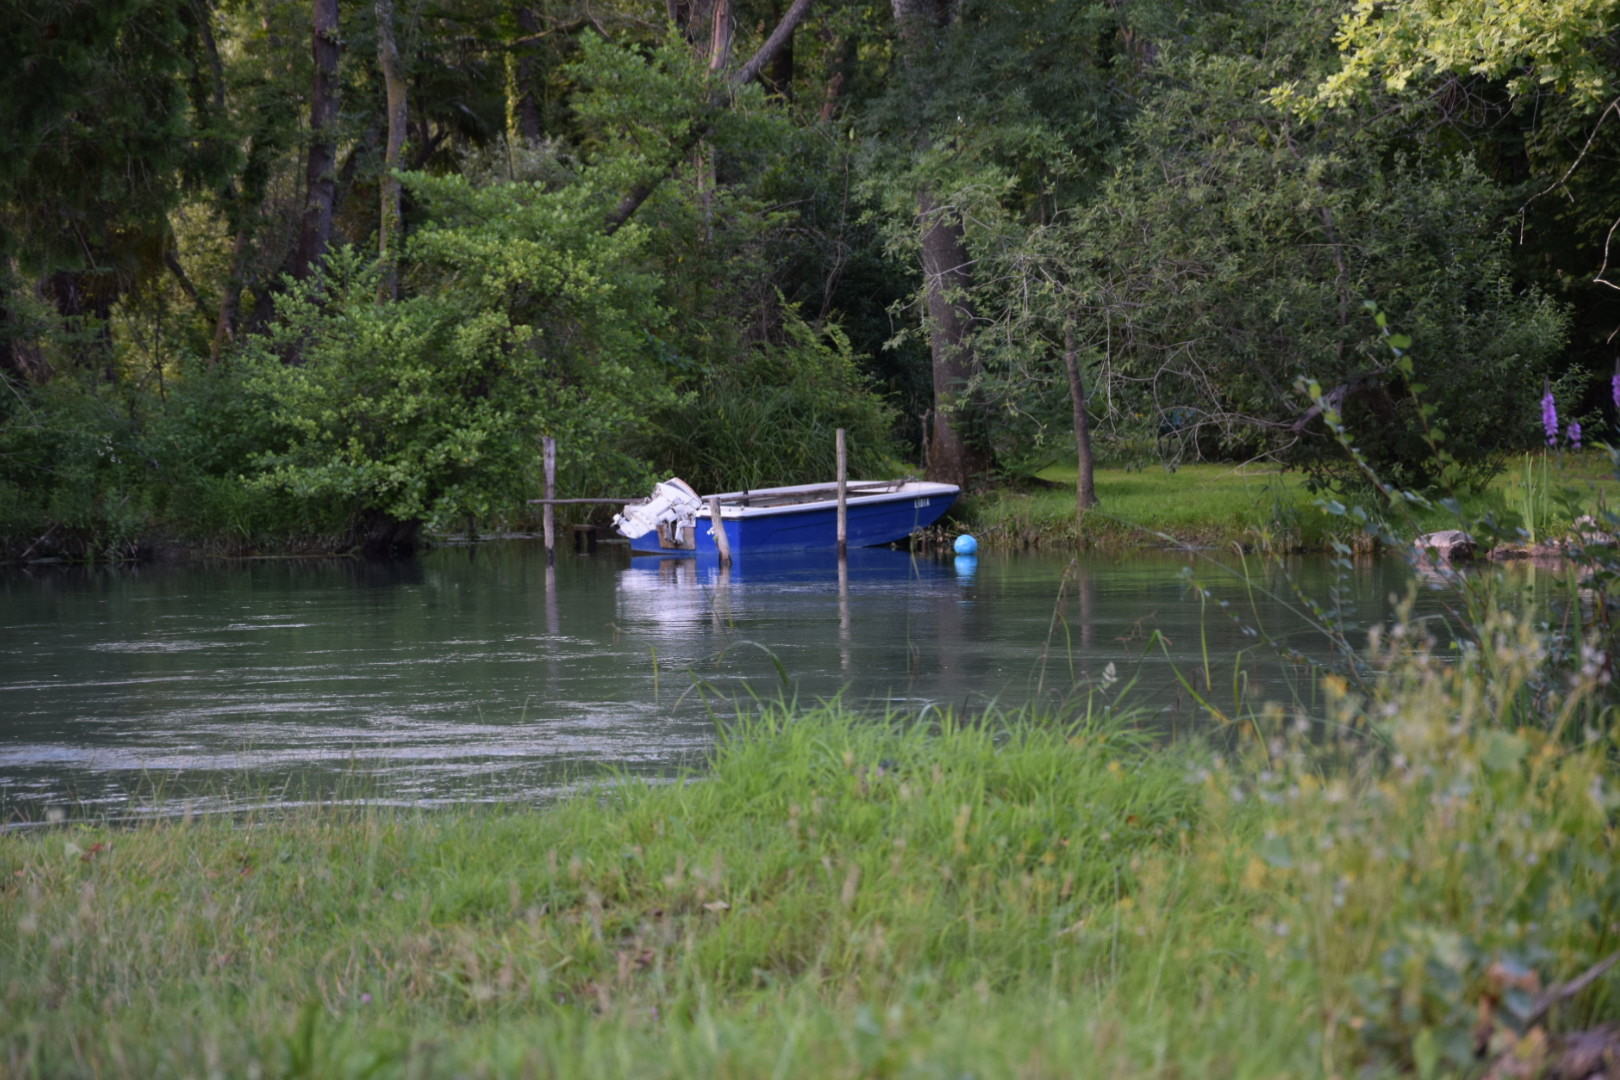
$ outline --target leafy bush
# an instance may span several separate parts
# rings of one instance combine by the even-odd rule
[[[847,338],[837,325],[815,329],[790,307],[785,309],[784,343],[757,348],[738,364],[711,373],[660,418],[660,439],[646,451],[665,473],[679,475],[703,491],[823,481],[835,476],[835,429],[846,429],[850,477],[883,478],[902,468],[895,460],[892,434],[896,413],[859,372]]]
[[[252,484],[302,501],[316,513],[345,515],[356,529],[380,522],[443,526],[514,513],[541,488],[541,436],[557,438],[560,460],[579,488],[645,481],[646,470],[622,451],[652,409],[669,399],[667,379],[645,347],[647,331],[663,318],[652,298],[653,279],[631,263],[638,241],[633,229],[603,236],[589,190],[548,191],[538,184],[502,183],[479,189],[458,178],[413,177],[408,183],[432,217],[412,239],[414,297],[380,303],[374,266],[350,248],[332,252],[323,275],[292,288],[278,303],[279,321],[268,333],[251,338],[242,355],[248,390],[267,416],[274,438],[253,460]]]
[[[1510,242],[1501,225],[1517,199],[1468,161],[1437,152],[1410,155],[1381,116],[1346,114],[1312,124],[1299,124],[1268,106],[1261,92],[1284,76],[1274,57],[1210,56],[1168,59],[1165,88],[1135,121],[1125,161],[1100,200],[1075,224],[1072,262],[1085,268],[1082,314],[1107,330],[1108,358],[1094,392],[1112,405],[1097,434],[1103,443],[1114,435],[1115,419],[1189,409],[1222,428],[1228,448],[1282,451],[1320,487],[1341,489],[1363,483],[1330,434],[1304,421],[1310,401],[1296,390],[1296,378],[1308,374],[1340,397],[1340,415],[1366,456],[1391,483],[1418,488],[1435,482],[1412,383],[1428,384],[1455,461],[1487,477],[1504,454],[1530,442],[1541,379],[1568,335],[1568,312],[1543,294],[1514,287]],[[1394,313],[1419,350],[1415,374],[1400,373],[1361,304],[1370,297]]]
[[[115,559],[129,555],[142,539],[143,503],[148,498],[153,462],[148,437],[136,419],[138,410],[119,388],[107,385],[91,373],[68,372],[37,388],[0,380],[0,549],[0,553]]]

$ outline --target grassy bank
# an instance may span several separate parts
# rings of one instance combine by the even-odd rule
[[[1435,661],[1413,637],[1386,639],[1375,660],[1387,673],[1362,692],[1329,678],[1330,717],[1314,725],[1273,711],[1245,719],[1235,751],[1149,744],[1123,716],[999,716],[975,724],[862,718],[835,707],[769,710],[730,733],[706,779],[656,786],[627,782],[549,809],[412,814],[373,809],[302,810],[283,818],[0,833],[0,1074],[11,1076],[733,1076],[1316,1076],[1449,1074],[1503,1052],[1546,1053],[1541,1028],[1570,1029],[1613,1011],[1620,980],[1601,977],[1547,1017],[1517,1018],[1512,1010],[1614,947],[1620,891],[1610,814],[1617,798],[1609,738],[1566,739],[1592,716],[1597,674],[1545,686],[1539,640],[1504,617],[1487,635],[1499,648]]]
[[[1263,465],[1189,464],[1172,473],[1156,467],[1132,470],[1099,469],[1095,475],[1099,503],[1077,530],[1074,489],[1076,469],[1059,465],[1041,471],[1036,479],[1053,486],[1038,490],[1002,489],[966,496],[953,513],[958,524],[990,546],[1006,549],[1074,547],[1118,549],[1179,543],[1205,547],[1238,545],[1265,552],[1327,549],[1335,539],[1356,544],[1360,528],[1318,507],[1318,497],[1305,490],[1303,475]],[[1485,514],[1523,524],[1531,535],[1558,535],[1581,513],[1591,513],[1603,498],[1611,505],[1620,500],[1620,489],[1608,456],[1601,452],[1518,457],[1481,492],[1459,498],[1460,517],[1468,520]],[[1459,528],[1458,513],[1435,509],[1399,521],[1403,531]],[[1361,499],[1371,509],[1376,500]]]
[[[1259,545],[1270,550],[1325,546],[1334,529],[1344,525],[1317,508],[1298,476],[1263,467],[1220,464],[1183,465],[1172,474],[1157,468],[1135,470],[1101,469],[1095,474],[1099,505],[1087,514],[1079,540],[1083,546],[1110,549],[1165,545],[1167,536],[1195,546]],[[1002,489],[966,496],[953,513],[981,542],[997,548],[1072,547],[1076,544],[1075,469],[1056,467],[1041,471],[1038,479],[1054,486],[1037,490]]]

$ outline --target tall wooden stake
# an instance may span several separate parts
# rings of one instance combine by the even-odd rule
[[[552,501],[555,497],[556,445],[554,437],[544,436],[543,443],[544,477],[546,502],[543,509],[543,531],[548,567],[555,566],[555,544],[554,507]]]
[[[840,560],[846,559],[847,550],[847,461],[845,429],[836,429],[837,506],[837,555]]]
[[[719,555],[719,564],[722,569],[729,567],[733,561],[729,543],[729,539],[724,528],[718,497],[711,496],[708,500],[711,522],[711,527]]]
[[[1076,541],[1083,545],[1085,512],[1098,502],[1095,490],[1095,460],[1091,443],[1087,397],[1080,366],[1072,325],[1066,325],[1064,335],[1065,362],[1070,385],[1077,450],[1077,528]]]

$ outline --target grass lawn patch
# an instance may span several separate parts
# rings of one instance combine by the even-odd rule
[[[1001,489],[965,496],[953,512],[954,522],[989,546],[1007,549],[1075,546],[1113,548],[1183,544],[1206,547],[1238,545],[1263,552],[1325,549],[1336,539],[1359,545],[1359,528],[1352,520],[1323,511],[1299,474],[1271,466],[1198,463],[1179,466],[1174,472],[1152,467],[1134,470],[1100,469],[1095,474],[1099,505],[1087,514],[1077,536],[1073,467],[1053,466],[1038,472],[1037,480],[1058,486],[1039,490]],[[1460,527],[1486,514],[1539,540],[1566,532],[1577,517],[1620,501],[1620,487],[1607,454],[1600,450],[1546,455],[1535,453],[1516,458],[1482,491],[1459,498],[1460,515],[1440,508],[1392,515],[1398,536]],[[1371,494],[1358,500],[1369,512],[1390,514]]]
[[[1323,546],[1334,529],[1344,530],[1345,524],[1317,508],[1299,476],[1257,465],[1194,464],[1181,466],[1173,473],[1156,467],[1137,470],[1101,469],[1095,474],[1099,505],[1087,514],[1079,540],[1086,547],[1161,546],[1172,541],[1200,546],[1222,546],[1237,543],[1276,551]],[[1075,468],[1052,467],[1039,472],[1037,479],[1060,486],[1036,491],[999,490],[967,496],[955,514],[962,525],[991,546],[1008,548],[1073,546],[1076,542]]]

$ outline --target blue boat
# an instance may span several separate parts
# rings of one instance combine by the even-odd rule
[[[630,505],[613,521],[617,530],[631,541],[632,552],[680,556],[718,553],[709,506],[710,499],[718,500],[721,522],[734,557],[757,552],[835,550],[837,541],[837,483],[790,486],[730,492],[702,498],[680,479],[671,479],[657,485],[648,501]],[[878,546],[897,542],[937,521],[951,506],[961,491],[956,485],[923,481],[852,481],[846,484],[846,542],[849,547]]]

